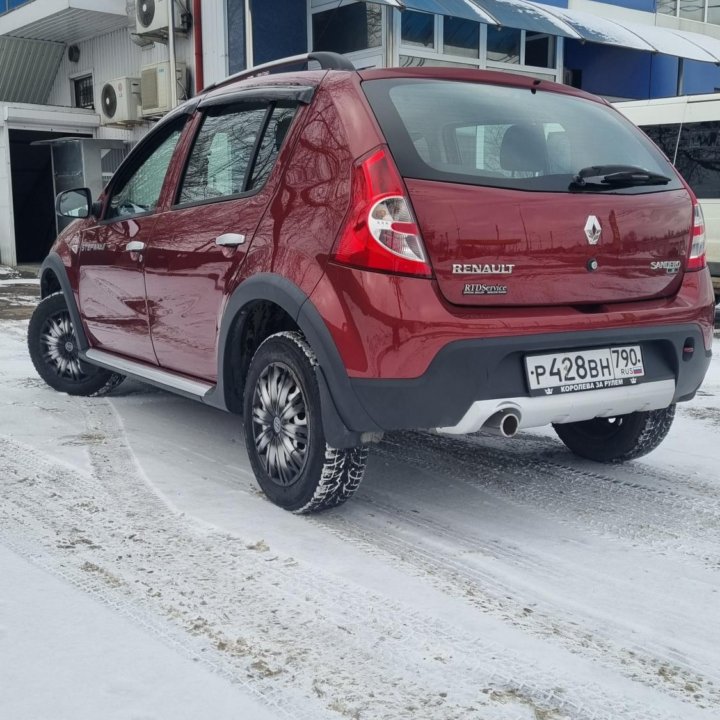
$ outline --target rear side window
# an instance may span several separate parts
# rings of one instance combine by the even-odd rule
[[[207,114],[197,135],[187,166],[178,197],[178,204],[205,202],[237,196],[261,187],[269,176],[295,113],[295,108],[280,107],[274,104],[257,107],[226,107]]]
[[[401,172],[405,177],[534,191],[569,192],[570,181],[581,169],[602,165],[632,165],[654,173],[671,177],[667,185],[616,187],[601,192],[624,193],[658,192],[682,187],[669,162],[643,134],[615,110],[597,102],[540,90],[533,94],[529,89],[451,81],[399,79],[368,81],[363,87],[383,130]]]

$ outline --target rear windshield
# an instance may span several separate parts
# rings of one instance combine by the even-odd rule
[[[534,191],[570,192],[572,179],[581,169],[597,166],[631,166],[672,178],[669,183],[660,185],[624,186],[594,190],[598,192],[630,194],[673,190],[682,187],[668,160],[640,131],[613,109],[597,102],[540,90],[534,93],[530,89],[462,82],[415,79],[390,79],[364,82],[363,88],[383,130],[401,172],[405,177]]]

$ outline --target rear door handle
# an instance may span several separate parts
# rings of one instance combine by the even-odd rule
[[[131,241],[127,243],[125,249],[129,252],[142,252],[145,248],[145,243],[138,241]]]
[[[217,237],[215,241],[216,245],[224,247],[232,247],[241,245],[245,243],[246,239],[245,234],[227,233]]]

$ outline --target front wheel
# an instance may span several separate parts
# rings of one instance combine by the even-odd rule
[[[80,360],[77,343],[71,319],[64,296],[60,293],[55,293],[43,299],[36,308],[31,318],[28,329],[28,347],[30,356],[34,366],[41,378],[53,389],[72,395],[85,396],[99,396],[109,392],[123,381],[124,376],[87,364]]]
[[[660,445],[669,432],[675,413],[675,404],[663,409],[632,413],[610,418],[597,418],[585,421],[553,425],[557,434],[564,444],[576,455],[599,462],[612,463],[624,462],[646,455]]]
[[[316,374],[317,360],[302,335],[296,332],[282,332],[271,336],[260,345],[250,364],[244,392],[243,413],[246,444],[251,464],[260,487],[271,501],[282,508],[298,513],[307,513],[337,506],[352,497],[363,478],[368,452],[364,446],[347,449],[331,448],[326,442],[322,423],[320,397]]]

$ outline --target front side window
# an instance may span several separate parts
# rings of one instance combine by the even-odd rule
[[[575,175],[594,166],[633,166],[669,178],[669,182],[631,186],[615,184],[585,188],[585,192],[625,193],[656,192],[682,187],[669,162],[645,135],[613,109],[600,103],[558,93],[526,88],[464,82],[428,80],[373,80],[363,84],[363,88],[378,119],[403,176],[420,179],[549,192],[575,192],[577,188],[573,181]],[[709,137],[703,144],[711,145]]]
[[[149,143],[138,148],[140,165],[128,170],[129,174],[112,189],[105,219],[121,218],[153,211],[157,207],[167,171],[183,129],[185,118],[174,123],[163,132],[150,139]]]

